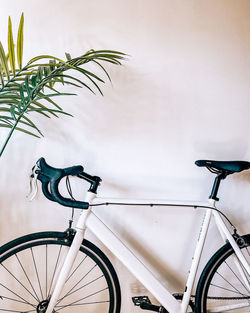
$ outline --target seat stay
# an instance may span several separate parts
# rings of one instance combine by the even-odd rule
[[[222,239],[228,241],[232,247],[238,259],[245,269],[249,276],[250,274],[250,269],[249,265],[246,260],[240,248],[233,237],[223,221],[219,213],[215,210],[212,211],[215,221],[216,225],[219,231],[222,236]]]

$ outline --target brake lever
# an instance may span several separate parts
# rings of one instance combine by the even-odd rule
[[[38,174],[37,173],[37,169],[39,169],[37,165],[37,163],[32,169],[32,171],[30,177],[30,189],[28,195],[25,197],[30,201],[32,201],[36,196],[38,191],[37,178]]]

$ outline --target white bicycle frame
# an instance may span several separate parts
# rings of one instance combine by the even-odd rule
[[[131,272],[137,278],[168,312],[173,313],[183,313],[187,312],[191,294],[206,237],[212,215],[224,242],[228,241],[231,245],[237,257],[235,260],[236,266],[239,261],[250,276],[250,267],[233,237],[227,228],[220,215],[215,209],[215,201],[212,200],[207,203],[203,203],[199,202],[190,204],[189,202],[144,200],[110,199],[98,198],[95,194],[88,192],[85,199],[90,205],[87,210],[83,210],[77,223],[75,236],[66,256],[51,297],[46,313],[52,313],[59,297],[65,282],[73,265],[75,259],[83,240],[86,228],[88,228]],[[171,293],[156,278],[152,273],[129,249],[105,224],[93,211],[93,206],[108,203],[112,204],[143,205],[155,206],[159,205],[174,206],[186,206],[203,208],[206,210],[200,231],[200,235],[195,250],[194,255],[189,273],[183,298],[181,302],[177,301]],[[217,312],[236,308],[237,304],[227,305],[216,309]],[[246,282],[247,281],[243,271],[240,272]],[[250,305],[247,301],[246,306]]]

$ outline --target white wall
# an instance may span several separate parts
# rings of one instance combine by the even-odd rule
[[[31,205],[25,198],[28,188],[28,178],[29,170],[40,156],[44,156],[50,164],[59,167],[83,164],[86,170],[103,178],[101,195],[109,196],[206,200],[214,178],[206,170],[197,168],[194,164],[195,160],[201,158],[227,160],[250,160],[249,136],[250,30],[250,4],[248,0],[184,0],[180,1],[158,0],[97,1],[63,0],[46,1],[12,0],[0,3],[0,37],[3,42],[7,33],[7,19],[10,14],[16,29],[22,10],[25,15],[25,59],[40,54],[55,54],[63,58],[65,51],[77,56],[89,49],[116,49],[127,53],[131,56],[123,67],[108,67],[114,85],[106,84],[103,89],[104,97],[91,95],[85,90],[77,90],[79,97],[60,100],[65,109],[74,114],[74,119],[66,118],[51,121],[40,119],[39,124],[45,135],[44,139],[38,140],[16,133],[1,160],[0,242],[3,243],[17,236],[39,230],[55,229],[64,230],[70,211],[48,201],[41,195]],[[149,266],[155,266],[156,276],[162,275],[162,281],[169,280],[173,292],[182,291],[202,215],[200,211],[171,208],[125,208],[102,209],[100,213],[115,231],[122,234],[133,250],[149,259]],[[248,211],[250,176],[247,172],[228,177],[220,189],[221,205],[243,233],[247,231],[249,215]],[[113,259],[119,274],[123,276],[122,285],[127,300],[131,293],[146,293],[133,277],[129,276],[121,264]],[[205,259],[209,257],[218,245],[217,233],[213,226],[210,235],[214,244],[209,244]],[[123,301],[123,313],[132,309],[130,302]],[[6,133],[0,129],[2,141]],[[80,185],[75,183],[77,191],[80,194]]]

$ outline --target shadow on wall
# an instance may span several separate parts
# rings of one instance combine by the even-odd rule
[[[234,176],[234,178],[236,182],[240,182],[244,181],[245,182],[250,183],[250,170],[246,170],[246,171],[241,172],[238,174]]]

